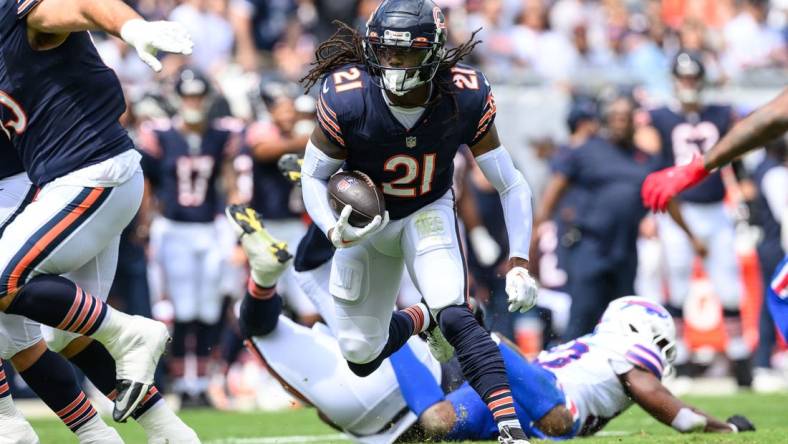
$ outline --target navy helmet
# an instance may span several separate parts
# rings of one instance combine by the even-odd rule
[[[210,82],[207,77],[198,70],[194,68],[183,68],[180,72],[175,85],[175,90],[178,96],[182,97],[187,96],[207,96],[211,91],[211,87]]]
[[[384,0],[372,14],[367,24],[366,34],[363,40],[365,61],[379,86],[396,95],[402,95],[432,81],[446,55],[447,28],[444,15],[440,8],[430,0]]]
[[[705,68],[699,56],[692,52],[686,51],[681,51],[675,57],[673,61],[672,74],[673,72],[676,96],[680,103],[687,105],[695,105],[699,103],[701,99],[701,91],[703,87],[705,76]]]

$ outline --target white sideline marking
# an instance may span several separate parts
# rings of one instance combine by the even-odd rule
[[[331,435],[318,435],[296,436],[266,437],[262,437],[226,438],[218,440],[207,441],[205,444],[287,444],[310,443],[328,443],[340,441],[343,442],[349,442],[345,434],[333,434]]]

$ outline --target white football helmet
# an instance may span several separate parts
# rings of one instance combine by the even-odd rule
[[[610,303],[604,313],[594,332],[605,332],[618,335],[635,336],[653,344],[659,349],[663,357],[668,364],[672,364],[676,358],[676,331],[674,322],[671,316],[664,307],[648,298],[637,296],[627,296],[615,300]]]

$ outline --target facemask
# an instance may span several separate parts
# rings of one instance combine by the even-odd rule
[[[382,69],[383,82],[386,90],[398,96],[403,96],[408,92],[416,88],[424,83],[417,73],[408,77],[408,70],[402,69]]]
[[[700,90],[696,88],[690,88],[678,86],[676,92],[676,96],[680,103],[685,104],[692,105],[696,104],[700,102]]]

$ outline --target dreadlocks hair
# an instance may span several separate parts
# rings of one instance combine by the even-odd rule
[[[300,81],[307,92],[325,76],[340,66],[351,64],[364,64],[363,38],[357,30],[341,21],[336,20],[332,22],[339,28],[330,38],[319,45],[315,53],[315,59],[311,64],[311,69]],[[467,41],[457,47],[449,49],[439,67],[438,72],[451,69],[466,57],[472,53],[474,49],[481,41],[475,39],[481,27],[473,32]],[[437,83],[441,92],[450,93],[449,85],[441,85],[442,81]]]

